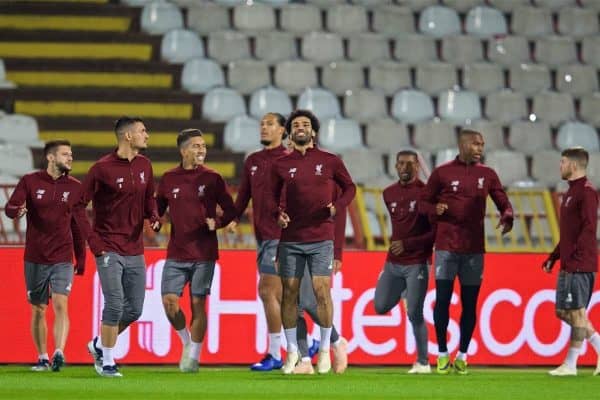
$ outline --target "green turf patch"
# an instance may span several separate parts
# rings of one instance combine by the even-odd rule
[[[521,369],[470,367],[468,376],[448,375],[411,376],[406,374],[407,368],[366,368],[350,367],[344,375],[283,376],[279,371],[264,373],[252,372],[245,368],[233,367],[202,367],[198,374],[183,374],[174,366],[149,367],[145,366],[125,366],[121,368],[124,378],[102,378],[96,375],[92,366],[68,366],[60,373],[44,372],[40,373],[30,372],[28,366],[0,366],[0,399],[118,399],[122,400],[141,399],[263,399],[291,400],[302,399],[437,399],[441,400],[462,399],[494,400],[499,399],[578,399],[597,399],[600,392],[600,376],[594,377],[590,368],[579,368],[579,376],[562,378],[547,376],[547,369],[533,368]]]

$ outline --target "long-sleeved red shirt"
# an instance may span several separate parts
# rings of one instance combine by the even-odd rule
[[[26,242],[24,257],[25,261],[42,264],[54,264],[62,262],[72,262],[75,253],[76,263],[82,267],[85,263],[85,242],[79,228],[83,223],[87,223],[84,209],[76,205],[81,192],[81,183],[76,179],[68,175],[64,175],[55,180],[44,170],[24,175],[18,183],[6,206],[5,212],[8,217],[15,218],[18,214],[20,208],[24,203],[27,210],[26,217],[27,221]]]
[[[89,202],[93,201],[94,217],[93,231],[88,223],[85,229],[85,234],[92,251],[96,256],[103,251],[111,251],[124,256],[138,255],[143,254],[143,226],[145,217],[152,222],[159,220],[154,195],[154,184],[152,167],[149,159],[142,155],[136,155],[131,161],[118,157],[116,151],[102,157],[91,167],[84,181],[81,203],[84,208]]]
[[[328,240],[334,240],[334,220],[327,205],[332,203],[338,211],[348,206],[355,194],[356,188],[341,159],[335,155],[317,148],[308,148],[304,154],[296,150],[274,161],[272,169],[274,203],[281,205],[280,200],[284,197],[283,211],[289,215],[291,221],[286,228],[282,230],[281,241],[288,242],[302,242],[307,243]],[[335,197],[336,184],[340,189],[340,196]]]
[[[206,218],[213,218],[217,219],[217,228],[228,224],[234,217],[236,212],[232,198],[222,177],[215,171],[203,166],[199,166],[192,170],[187,170],[179,166],[166,172],[163,176],[158,186],[157,201],[159,214],[163,216],[168,206],[171,223],[171,234],[167,250],[167,258],[179,261],[210,261],[218,259],[218,243],[216,231],[210,231],[206,223]],[[217,218],[217,203],[222,208],[223,215]]]
[[[281,234],[281,229],[277,223],[277,218],[278,206],[274,199],[273,194],[271,174],[271,168],[274,161],[288,153],[283,145],[273,149],[263,149],[249,155],[244,164],[237,196],[235,201],[236,213],[236,218],[240,218],[248,205],[251,198],[252,200],[253,220],[255,236],[259,240],[272,240],[279,239]]]
[[[408,265],[425,263],[431,257],[435,234],[434,226],[429,222],[429,213],[419,206],[423,188],[426,186],[420,179],[406,185],[402,185],[398,182],[387,187],[383,192],[383,199],[390,215],[392,228],[391,241],[402,240],[404,252],[399,255],[395,255],[388,250],[387,261],[397,264]]]
[[[423,191],[423,200],[431,206],[440,203],[445,203],[449,206],[443,215],[436,217],[437,229],[435,242],[436,250],[444,250],[464,254],[485,252],[484,235],[484,221],[486,206],[486,199],[489,194],[500,212],[504,220],[512,222],[513,210],[510,202],[495,171],[491,168],[480,163],[465,164],[457,158],[434,169]]]
[[[569,182],[569,190],[563,195],[560,211],[560,240],[551,255],[552,260],[560,259],[561,269],[570,272],[597,272],[598,254],[596,236],[598,201],[597,191],[586,177],[583,177]]]

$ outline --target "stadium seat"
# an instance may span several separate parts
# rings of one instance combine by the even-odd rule
[[[457,144],[455,127],[452,122],[440,120],[438,117],[431,120],[420,122],[415,125],[413,138],[415,146],[420,149],[432,152],[451,147]]]
[[[213,88],[204,95],[202,103],[202,117],[213,122],[225,122],[236,116],[246,114],[246,108],[243,97],[238,92],[233,89],[227,88]]]
[[[411,9],[407,7],[403,7],[395,5],[387,4],[376,7],[372,10],[373,16],[373,30],[378,33],[387,37],[396,37],[408,33],[415,33],[415,24],[414,15]]]
[[[479,5],[483,2],[480,0],[442,0],[441,2],[442,4],[459,12],[460,13],[467,13],[471,9]]]
[[[168,32],[163,36],[161,44],[161,59],[171,64],[182,64],[193,58],[200,57],[204,57],[204,47],[200,38],[196,32],[184,29],[175,29]]]
[[[515,10],[518,6],[530,5],[530,0],[487,0],[487,2],[493,7],[502,11],[506,13],[510,13]]]
[[[441,93],[439,97],[438,104],[440,118],[444,119],[456,124],[462,124],[468,121],[480,119],[482,115],[481,110],[481,106],[479,98],[477,94],[473,92],[462,90],[448,90]]]
[[[319,133],[319,145],[330,151],[337,152],[353,149],[359,149],[363,148],[361,130],[359,124],[355,121],[351,119],[339,118],[324,118],[319,117],[323,120]]]
[[[563,35],[580,38],[587,36],[597,35],[600,31],[597,11],[588,8],[570,7],[565,7],[558,11],[558,32]]]
[[[317,72],[314,64],[308,61],[294,60],[278,62],[275,67],[275,85],[286,91],[289,94],[296,95],[308,87],[314,87],[318,85],[317,76]]]
[[[250,99],[249,112],[251,116],[257,119],[261,119],[267,112],[277,112],[287,117],[291,113],[293,108],[290,97],[281,89],[270,86],[269,87],[261,88],[253,92]]]
[[[458,149],[456,145],[452,147],[438,150],[435,154],[435,167],[437,167],[443,164],[451,161],[455,159],[458,155]]]
[[[346,2],[346,0],[303,0],[307,3],[313,4],[322,8],[326,8],[332,5]]]
[[[408,64],[391,61],[379,61],[369,66],[368,72],[369,78],[369,86],[373,89],[377,89],[382,91],[387,95],[392,95],[401,89],[412,87],[410,67]]]
[[[4,143],[0,142],[0,171],[5,175],[21,176],[32,171],[34,168],[34,162],[31,150],[26,146],[20,143]]]
[[[597,130],[590,125],[576,121],[571,121],[563,124],[559,129],[556,139],[556,146],[561,151],[571,147],[580,146],[584,148],[589,152],[595,152],[600,151],[600,147]]]
[[[366,128],[366,143],[369,148],[386,152],[399,147],[406,147],[410,145],[410,139],[406,125],[402,124],[391,118],[380,118],[367,123]]]
[[[224,127],[223,139],[224,147],[233,152],[240,152],[244,153],[256,150],[261,147],[260,140],[260,124],[259,120],[253,118],[245,115],[239,115],[229,120]]]
[[[151,35],[162,35],[173,29],[183,28],[183,16],[179,8],[173,4],[161,1],[154,1],[145,5],[144,4],[140,19],[140,24],[142,31]]]
[[[30,116],[21,114],[9,114],[4,116],[0,117],[0,143],[3,142],[23,145],[29,147],[43,147],[43,143],[40,141],[38,125],[36,119]]]
[[[444,37],[442,40],[441,58],[445,61],[457,65],[462,65],[483,60],[483,48],[481,40],[475,36],[465,35]]]
[[[525,118],[528,114],[527,101],[524,94],[519,92],[515,92],[508,89],[507,89],[491,93],[486,96],[485,109],[485,113],[488,119],[498,121],[508,125],[513,121]]]
[[[417,34],[404,34],[394,39],[394,55],[395,59],[412,64],[417,64],[421,62],[437,60],[437,53],[435,39],[429,36]]]
[[[531,155],[538,151],[552,149],[552,133],[549,123],[542,121],[537,122],[525,121],[515,121],[510,126],[510,131],[508,141],[511,148],[522,152],[528,155]]]
[[[400,5],[399,6],[407,7],[414,11],[421,11],[427,7],[438,4],[438,0],[397,0],[393,3]]]
[[[559,165],[561,156],[560,153],[554,150],[539,150],[541,151],[534,152],[532,157],[531,174],[534,179],[549,187],[553,187],[561,180],[559,172]]]
[[[547,8],[541,8],[530,6],[520,6],[513,10],[512,15],[512,32],[515,34],[531,38],[536,37],[541,37],[549,35],[553,33],[552,11]]]
[[[362,149],[355,149],[342,151],[341,157],[351,176],[354,182],[371,186],[371,182],[385,175],[382,153],[378,151],[361,148]]]
[[[391,0],[349,0],[349,3],[364,6],[368,8],[371,8],[383,5],[389,4]]]
[[[181,81],[182,88],[188,92],[197,94],[198,93],[205,93],[214,87],[223,86],[225,85],[225,80],[223,72],[219,64],[212,60],[201,58],[196,58],[190,60],[185,63],[182,70]]]
[[[245,3],[247,1],[245,0],[213,0],[217,3],[229,7],[234,6]]]
[[[420,14],[419,21],[419,31],[424,34],[438,38],[446,36],[459,34],[461,31],[461,25],[459,17],[456,11],[447,7],[436,5],[425,8]]]
[[[328,90],[320,88],[306,88],[299,96],[296,107],[298,109],[307,109],[312,111],[319,119],[338,118],[341,116],[340,106],[337,97]]]
[[[280,6],[284,5],[289,4],[291,0],[260,0],[261,3],[269,4],[275,6]]]
[[[486,151],[505,149],[504,136],[504,131],[502,123],[498,121],[492,121],[481,119],[478,120],[470,121],[470,123],[465,123],[461,128],[466,129],[473,130],[480,133],[483,137]]]
[[[575,96],[579,96],[598,91],[598,76],[596,68],[590,65],[574,64],[569,65],[563,65],[558,68],[556,74],[556,87],[559,92],[564,92],[569,93]]]
[[[527,164],[525,156],[523,153],[517,151],[501,150],[487,152],[485,158],[485,163],[496,171],[501,182],[505,187],[516,181],[527,179],[528,175],[527,170]]]
[[[483,38],[488,38],[500,35],[506,35],[508,32],[507,24],[504,16],[501,11],[487,6],[477,6],[468,11],[465,24],[465,29],[468,34]]]
[[[504,88],[505,83],[504,72],[499,64],[481,62],[479,63],[472,63],[464,66],[462,78],[463,80],[462,85],[464,89],[476,92],[482,95],[484,95]]]
[[[257,58],[272,64],[285,60],[293,59],[297,58],[297,52],[295,39],[292,33],[283,31],[274,31],[270,32],[260,32],[255,35],[255,47],[254,51]]]
[[[361,123],[383,118],[387,116],[387,106],[385,97],[383,93],[379,91],[366,89],[360,89],[356,90],[350,91],[344,96],[344,115]]]
[[[533,0],[534,5],[538,7],[543,7],[548,8],[552,10],[557,11],[566,7],[576,6],[577,0]]]
[[[545,36],[537,40],[535,46],[535,57],[537,61],[553,67],[577,62],[577,54],[575,41],[573,38],[564,36]]]
[[[365,8],[359,5],[345,4],[335,4],[326,9],[326,24],[328,31],[335,32],[345,35],[353,33],[364,32],[368,30],[367,12]]]
[[[434,117],[434,108],[432,100],[426,93],[416,90],[409,89],[405,90],[401,90],[394,95],[392,102],[392,116],[401,121],[407,123],[414,123],[431,119]]]
[[[311,4],[290,4],[282,7],[280,13],[280,23],[281,29],[298,34],[303,34],[315,31],[321,31],[323,28],[320,8]]]
[[[144,5],[152,2],[152,0],[121,0],[120,3],[132,7],[143,7]]]
[[[600,11],[600,2],[597,0],[579,0],[579,4],[580,3],[582,7],[592,9],[598,11]]]
[[[16,85],[12,82],[7,80],[6,77],[6,71],[4,62],[1,58],[0,61],[0,90],[3,89],[7,89],[16,87]]]
[[[587,171],[587,176],[592,182],[596,188],[600,187],[600,152],[593,152],[589,154],[589,159]]]
[[[510,78],[509,80],[511,89],[524,93],[529,96],[552,87],[551,76],[549,68],[545,64],[524,63],[512,65],[510,71]]]
[[[598,68],[600,67],[600,35],[594,35],[587,37],[583,38],[582,42],[582,58],[585,63],[593,65]]]
[[[250,94],[257,89],[271,84],[270,77],[269,67],[267,63],[263,61],[251,59],[244,59],[228,63],[228,85],[244,95]]]
[[[338,95],[342,95],[349,91],[355,90],[364,87],[364,74],[362,65],[356,62],[350,61],[339,61],[327,64],[322,67],[322,80],[323,86]]]
[[[270,31],[275,29],[276,24],[274,7],[256,2],[237,5],[233,8],[233,21],[235,29],[252,32],[263,31]]]
[[[416,87],[421,90],[431,95],[435,96],[441,92],[448,89],[453,89],[458,83],[456,70],[454,65],[448,63],[434,62],[429,62],[418,65],[416,72]]]
[[[600,127],[600,113],[597,111],[600,110],[600,93],[595,92],[587,95],[582,96],[580,100],[580,105],[579,114],[581,119],[586,122],[596,127]]]
[[[531,61],[528,40],[522,36],[504,36],[488,40],[488,57],[490,61],[505,66],[509,66],[524,62],[526,63]]]
[[[348,39],[348,58],[355,61],[360,62],[366,65],[369,65],[380,60],[386,60],[390,58],[390,51],[389,40],[385,37],[381,35],[372,33],[360,33],[352,35]]]
[[[335,33],[321,32],[311,32],[303,36],[302,40],[301,49],[302,57],[317,64],[324,64],[330,62],[344,59],[344,50],[341,36]]]
[[[228,64],[229,62],[250,57],[250,55],[248,39],[245,34],[237,31],[227,30],[229,31],[220,31],[208,33],[208,56],[223,65]]]
[[[230,24],[228,10],[226,7],[215,3],[207,2],[198,2],[187,9],[187,27],[203,35],[207,35],[213,32],[231,29],[230,28]]]
[[[536,94],[533,100],[533,114],[540,120],[548,122],[551,126],[555,127],[566,121],[571,120],[575,118],[575,111],[573,99],[571,95],[567,93],[560,93],[547,91]]]

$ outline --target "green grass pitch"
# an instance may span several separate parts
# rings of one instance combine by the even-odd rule
[[[469,376],[447,375],[412,376],[406,374],[407,367],[350,367],[344,375],[283,376],[281,372],[257,373],[241,367],[201,367],[198,374],[184,374],[179,372],[176,366],[123,366],[121,370],[125,377],[111,379],[98,377],[91,366],[68,366],[58,373],[29,371],[29,365],[1,365],[0,370],[0,399],[84,399],[117,399],[122,400],[145,399],[276,399],[281,400],[312,399],[437,399],[441,400],[460,399],[492,400],[497,399],[577,400],[600,399],[600,376],[592,376],[592,368],[580,368],[578,377],[551,377],[547,375],[548,368],[504,368],[470,367]]]

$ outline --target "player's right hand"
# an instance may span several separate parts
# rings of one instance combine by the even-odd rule
[[[436,214],[439,216],[443,215],[445,213],[448,208],[448,204],[444,203],[437,203],[436,206]]]
[[[216,220],[213,218],[206,218],[206,223],[208,227],[209,231],[215,231],[216,229]]]
[[[555,260],[548,258],[543,262],[542,267],[543,271],[547,273],[551,273],[553,267],[555,262]]]
[[[227,232],[234,234],[237,234],[237,222],[235,221],[231,221],[227,226],[226,228]]]
[[[283,212],[280,212],[277,223],[283,229],[287,228],[288,225],[291,220],[287,213]]]
[[[26,214],[28,210],[27,211],[26,204],[24,203],[18,208],[17,218],[21,218],[22,217]]]

